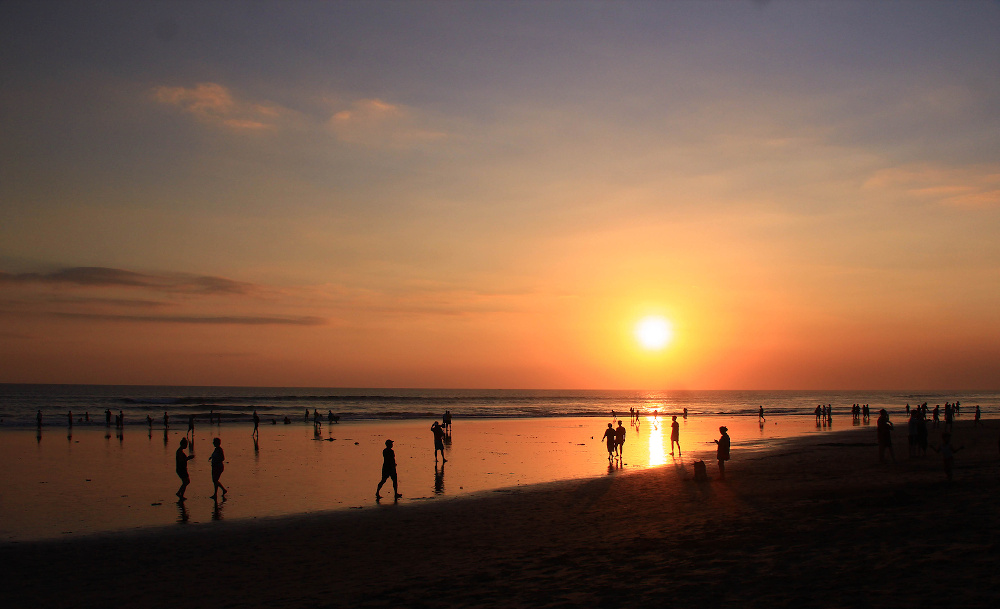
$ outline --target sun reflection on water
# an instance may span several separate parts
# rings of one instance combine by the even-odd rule
[[[658,421],[654,421],[653,417],[646,417],[646,426],[648,430],[649,442],[649,466],[654,467],[662,465],[666,463],[666,455],[664,446],[662,428]]]

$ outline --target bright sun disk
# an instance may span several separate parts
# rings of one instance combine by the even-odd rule
[[[673,335],[673,331],[671,325],[665,318],[658,316],[648,316],[639,321],[635,328],[635,335],[641,345],[647,349],[652,350],[659,350],[666,346],[670,341]]]

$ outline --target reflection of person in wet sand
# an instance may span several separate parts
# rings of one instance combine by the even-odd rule
[[[719,440],[712,440],[718,445],[717,452],[717,458],[719,466],[720,476],[720,480],[725,480],[725,461],[730,460],[730,438],[728,435],[728,428],[722,425],[719,429],[721,436]]]
[[[380,493],[381,489],[387,480],[391,478],[394,492],[394,497],[397,499],[403,496],[398,493],[398,485],[395,456],[393,449],[393,440],[386,440],[383,452],[382,478],[377,488],[376,495],[376,500],[381,498]]]
[[[606,444],[608,452],[608,456],[609,460],[613,460],[616,448],[617,438],[616,433],[611,423],[609,423],[601,440],[606,440]]]
[[[623,456],[623,446],[625,442],[626,434],[626,430],[623,426],[622,422],[619,419],[617,429],[615,430],[616,440],[616,448],[619,459]]]
[[[677,416],[673,416],[671,426],[671,455],[674,455],[674,445],[676,442],[677,449],[677,453],[680,454],[681,450],[679,439],[679,424],[677,420]]]
[[[212,440],[215,449],[209,459],[211,463],[211,472],[214,489],[213,499],[217,499],[219,489],[222,489],[223,499],[228,491],[220,482],[220,477],[224,470],[224,462],[225,458],[220,439],[217,437]]]
[[[439,422],[435,421],[431,428],[434,438],[434,452],[435,462],[437,462],[437,455],[440,450],[442,462],[447,462],[444,456],[444,446],[443,441],[445,433]]]
[[[176,494],[180,500],[185,500],[184,493],[190,481],[188,473],[188,461],[195,457],[192,455],[188,455],[184,452],[188,445],[187,438],[182,438],[175,454],[176,472],[180,478],[182,483]]]

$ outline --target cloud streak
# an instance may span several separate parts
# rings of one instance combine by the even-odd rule
[[[235,325],[257,326],[270,325],[316,326],[326,323],[325,319],[312,316],[227,316],[205,315],[131,315],[109,314],[77,313],[62,312],[50,314],[55,317],[93,321],[180,324]]]
[[[16,274],[0,272],[0,285],[22,284],[74,285],[84,287],[116,287],[146,289],[168,293],[240,295],[254,291],[254,285],[219,277],[178,273],[156,274],[146,274],[120,269],[104,267],[70,267],[47,273],[24,273]]]

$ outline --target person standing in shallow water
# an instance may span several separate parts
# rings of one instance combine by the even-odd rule
[[[225,458],[220,439],[217,437],[212,440],[215,448],[209,459],[211,463],[211,471],[214,489],[213,499],[217,499],[219,489],[221,488],[224,498],[228,490],[221,484],[220,479],[221,475],[224,470],[224,462]]]
[[[403,497],[398,492],[398,483],[395,457],[392,440],[386,440],[383,451],[382,478],[376,490],[376,499],[381,499],[380,491],[387,480],[391,478],[394,492],[394,497],[397,499]]]
[[[727,432],[728,432],[728,428],[722,425],[719,429],[721,436],[719,440],[712,440],[718,445],[717,452],[717,457],[720,474],[720,480],[725,480],[725,462],[730,459],[730,448],[731,442]]]
[[[188,455],[184,452],[188,445],[187,438],[181,438],[179,447],[175,454],[176,472],[182,483],[176,494],[181,501],[186,499],[184,495],[186,488],[190,482],[188,471],[188,461],[195,457],[192,455]]]

